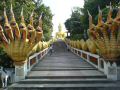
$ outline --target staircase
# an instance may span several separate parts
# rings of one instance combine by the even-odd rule
[[[9,90],[112,90],[117,89],[115,90],[120,90],[119,87],[120,82],[115,82],[108,80],[107,79],[105,75],[101,72],[100,72],[95,68],[83,60],[81,58],[66,50],[66,46],[65,46],[64,42],[60,41],[56,42],[55,41],[53,48],[54,46],[54,53],[50,56],[49,54],[35,66],[32,70],[26,77],[26,79],[21,81],[17,83],[12,84],[8,89]]]

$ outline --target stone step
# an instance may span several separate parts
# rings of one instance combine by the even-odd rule
[[[66,67],[71,68],[77,68],[86,67],[86,66],[89,67],[93,67],[89,65],[87,66],[87,64],[81,65],[83,64],[79,65],[81,64],[77,65],[69,64],[46,64],[48,63],[42,65],[42,64],[37,65],[37,67],[61,67],[68,68]]]
[[[55,55],[53,55],[49,56],[49,53],[46,57],[46,59],[50,59],[54,58],[54,60],[59,57],[62,59],[63,58],[65,57],[63,56],[66,56],[66,58],[76,59],[80,59],[80,57],[72,55],[72,53],[69,57],[69,55],[65,55],[66,54],[62,55],[61,54]]]
[[[79,84],[77,83],[81,84],[79,83],[83,84],[83,83],[87,84],[92,82],[93,83],[108,83],[113,82],[113,81],[105,79],[106,78],[101,78],[100,80],[100,78],[86,79],[81,79],[83,78],[79,79],[80,78],[76,79],[26,79],[19,82],[19,84],[23,84],[21,83],[28,84],[68,84],[66,83],[71,84],[76,84],[74,83]]]
[[[60,65],[58,64],[64,64],[62,65],[66,64],[65,65],[67,64],[70,65],[68,64],[73,65],[75,66],[76,64],[80,66],[92,66],[90,64],[84,61],[76,60],[77,61],[68,60],[68,62],[65,58],[65,60],[58,60],[60,59],[56,60],[46,60],[46,57],[45,60],[41,60],[36,66],[39,66],[44,64],[44,65],[48,64],[52,64],[52,65],[56,64]]]
[[[75,78],[77,79],[78,78],[106,78],[106,76],[102,73],[96,70],[72,70],[68,71],[70,70],[64,71],[55,71],[51,70],[53,71],[32,71],[25,77],[28,79],[51,79],[52,78],[61,79],[70,78],[68,79],[72,78],[76,79]]]
[[[120,85],[119,84],[111,83],[106,84],[102,83],[96,83],[82,84],[17,84],[17,83],[12,85],[7,89],[10,90],[120,90]]]
[[[56,58],[52,58],[50,59],[45,57],[45,61],[44,59],[42,62],[47,63],[53,62],[57,63],[61,62],[68,63],[72,63],[70,62],[75,63],[87,63],[83,61],[79,58],[80,59],[76,59],[70,60],[70,58],[63,58],[65,59],[58,58],[54,59]],[[40,62],[40,63],[41,63],[41,62]]]
[[[42,61],[44,62],[40,62],[39,65],[47,65],[45,64],[50,65],[48,64],[52,65],[50,64],[55,65],[53,64],[63,65],[61,64],[65,65],[63,64],[68,65],[77,65],[81,66],[82,64],[89,65],[91,65],[85,62],[79,62],[71,61],[73,62],[69,61],[65,62],[66,61],[61,62],[63,61],[50,61],[52,62],[48,61],[49,62]]]
[[[72,79],[70,78],[75,79],[82,79],[80,78],[84,79],[82,78],[86,79],[90,78],[88,79],[92,79],[95,78],[93,79],[97,78],[101,79],[106,78],[104,79],[108,78],[104,75],[100,76],[102,75],[96,75],[98,76],[93,75],[95,76],[26,76],[26,79]]]
[[[81,70],[77,71],[71,70],[73,71],[34,71],[28,72],[30,73],[26,76],[104,76],[104,74],[103,73],[98,71],[99,70]]]
[[[81,70],[98,70],[95,68],[91,67],[87,67],[75,68],[66,68],[62,67],[64,68],[60,67],[62,68],[55,67],[57,68],[53,67],[35,67],[31,70],[34,71],[67,71],[76,70],[74,71]]]

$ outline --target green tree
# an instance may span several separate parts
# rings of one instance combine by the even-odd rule
[[[74,7],[70,18],[66,20],[65,25],[66,29],[70,32],[71,36],[71,38],[75,39],[73,38],[78,39],[82,38],[82,35],[84,31],[82,27],[81,20],[81,9],[78,7]]]

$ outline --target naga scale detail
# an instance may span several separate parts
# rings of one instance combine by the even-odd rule
[[[95,26],[92,21],[92,17],[88,11],[89,17],[89,31],[90,37],[95,43],[99,50],[100,55],[107,61],[114,61],[118,60],[118,59],[120,56],[120,7],[117,14],[115,18],[113,20],[112,16],[112,12],[113,10],[110,4],[110,9],[108,14],[107,21],[105,22],[103,22],[102,17],[102,12],[99,8],[98,22],[99,23]]]

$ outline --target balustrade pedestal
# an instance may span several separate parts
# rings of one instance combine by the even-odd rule
[[[24,80],[26,75],[27,75],[27,62],[22,65],[15,65],[15,82],[17,82],[21,80]]]
[[[105,61],[104,62],[104,71],[107,76],[108,79],[113,80],[120,80],[120,67],[118,66],[117,66],[116,62],[109,63],[111,62],[107,61],[109,62]]]

